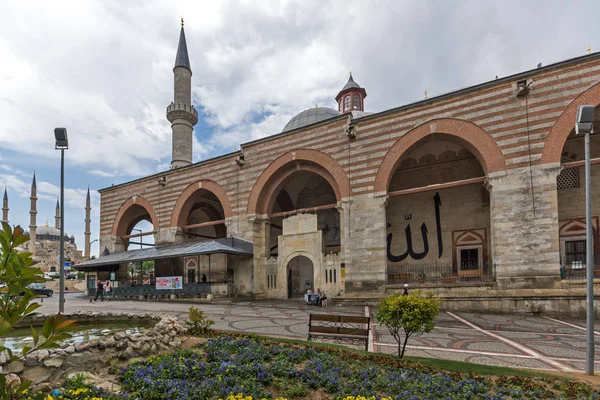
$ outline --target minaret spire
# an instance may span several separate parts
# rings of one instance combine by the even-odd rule
[[[7,186],[5,186],[4,194],[3,198],[2,215],[2,222],[4,222],[8,224],[8,212],[9,210],[8,203]]]
[[[60,213],[60,206],[59,201],[57,198],[55,213],[55,228],[60,229],[60,220],[61,222]]]
[[[189,58],[184,28],[183,19],[182,17],[182,23],[181,27],[179,40],[175,63],[175,67],[182,67],[186,68],[191,71],[190,63]]]
[[[86,195],[85,218],[85,225],[84,238],[85,236],[84,245],[84,249],[85,257],[89,260],[91,256],[90,252],[91,250],[90,237],[91,233],[90,229],[91,215],[91,207],[90,190],[88,185],[87,197]]]
[[[172,155],[171,168],[176,168],[188,165],[192,163],[192,149],[193,127],[198,121],[198,114],[192,105],[191,100],[191,79],[192,75],[182,18],[182,23],[174,68],[174,101],[167,108],[167,118],[172,125]]]
[[[36,254],[36,246],[37,242],[36,231],[37,227],[36,223],[37,207],[37,189],[35,171],[34,172],[31,186],[30,205],[30,223],[29,228],[30,234],[29,247],[29,251],[34,257]]]

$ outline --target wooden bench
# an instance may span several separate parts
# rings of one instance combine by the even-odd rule
[[[364,342],[365,351],[368,351],[368,346],[370,326],[370,317],[337,315],[315,314],[310,314],[309,319],[309,327],[308,340],[318,339],[329,340],[335,343]]]

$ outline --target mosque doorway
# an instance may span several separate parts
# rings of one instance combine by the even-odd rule
[[[290,260],[287,267],[288,271],[287,276],[288,276],[287,285],[287,298],[289,299],[295,297],[303,296],[309,290],[314,291],[314,266],[312,262],[308,257],[302,256],[297,256]]]

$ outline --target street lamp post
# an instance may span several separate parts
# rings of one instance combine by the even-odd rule
[[[55,142],[55,149],[60,150],[61,152],[60,191],[60,261],[59,269],[60,277],[59,300],[59,313],[64,313],[64,291],[65,287],[64,266],[64,214],[64,150],[68,149],[68,140],[66,128],[54,128]]]
[[[590,133],[593,133],[593,125],[595,109],[590,105],[581,105],[578,109],[576,124],[575,129],[577,135],[584,134],[585,148],[585,174],[586,186],[585,190],[586,200],[586,263],[587,297],[587,335],[586,358],[586,373],[589,375],[594,375],[594,305],[593,288],[594,268],[595,262],[593,253],[592,230],[591,205],[591,176],[590,153]]]

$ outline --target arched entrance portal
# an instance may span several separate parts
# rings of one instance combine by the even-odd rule
[[[293,297],[302,296],[309,290],[314,291],[314,266],[311,260],[305,256],[297,256],[290,260],[287,266],[287,297],[288,299]]]

